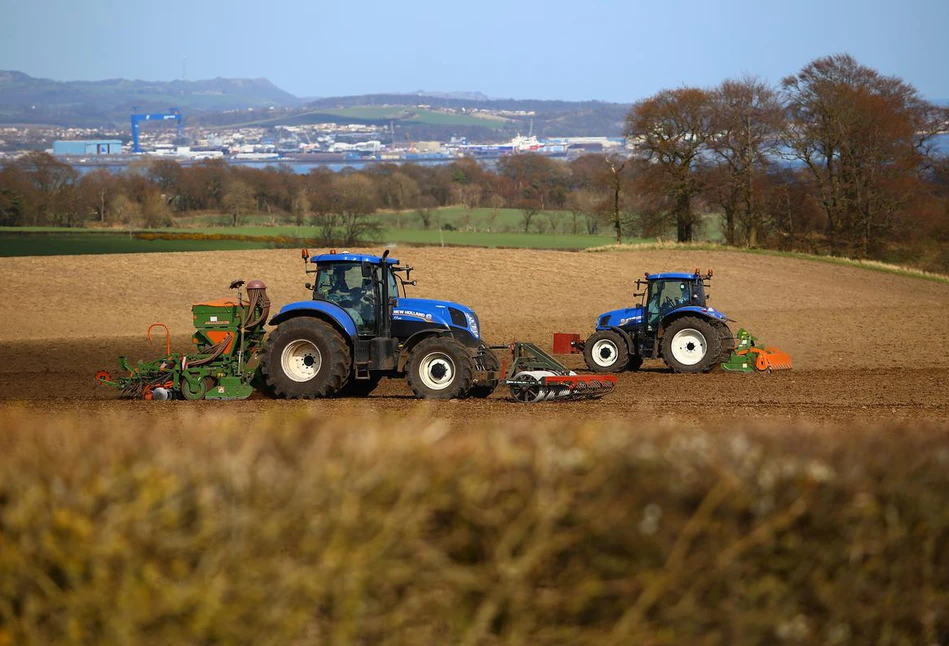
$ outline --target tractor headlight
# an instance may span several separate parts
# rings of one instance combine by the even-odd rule
[[[466,313],[469,329],[471,333],[476,339],[480,339],[480,335],[479,322],[477,315],[472,313]]]

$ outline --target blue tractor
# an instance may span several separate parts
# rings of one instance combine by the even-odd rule
[[[577,347],[582,349],[586,365],[594,372],[616,372],[639,369],[645,359],[662,359],[673,372],[686,373],[707,372],[729,359],[735,347],[735,339],[726,322],[729,318],[707,305],[707,292],[713,271],[703,275],[697,270],[693,273],[668,273],[648,274],[636,281],[637,289],[647,288],[633,296],[641,298],[639,306],[607,312],[598,317],[596,331],[584,342],[578,342]]]
[[[405,287],[417,283],[409,279],[412,269],[389,257],[387,249],[382,256],[334,252],[311,257],[303,250],[304,262],[314,267],[305,270],[316,278],[305,287],[312,292],[312,299],[285,305],[269,323],[275,325],[261,354],[260,375],[277,397],[304,399],[345,395],[368,395],[383,377],[405,377],[416,397],[438,399],[490,396],[502,377],[500,362],[492,350],[482,341],[479,319],[473,310],[455,302],[406,297]]]

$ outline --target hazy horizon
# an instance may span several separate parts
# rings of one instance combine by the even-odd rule
[[[747,0],[732,0],[715,5],[713,14],[701,0],[680,0],[652,4],[606,0],[579,7],[567,2],[523,2],[515,6],[490,0],[473,7],[449,6],[425,0],[410,8],[374,1],[355,6],[322,6],[298,0],[271,2],[266,13],[248,3],[213,1],[194,3],[171,0],[160,6],[129,5],[109,0],[86,6],[61,0],[39,0],[7,7],[0,40],[0,68],[58,81],[95,81],[119,78],[148,81],[264,78],[299,98],[369,94],[427,92],[480,92],[491,98],[590,100],[630,103],[664,88],[685,85],[712,86],[724,79],[751,73],[775,84],[817,57],[844,52],[885,74],[899,76],[933,99],[949,98],[949,77],[941,65],[949,56],[943,32],[949,21],[949,2],[910,0],[896,7],[880,0],[825,3],[803,0],[792,11]]]

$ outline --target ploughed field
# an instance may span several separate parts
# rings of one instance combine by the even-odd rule
[[[302,261],[294,251],[275,250],[0,259],[0,294],[6,306],[0,321],[0,411],[18,408],[39,416],[58,413],[143,415],[174,424],[177,416],[196,411],[216,416],[238,415],[246,423],[260,413],[295,416],[304,411],[333,417],[441,420],[460,426],[475,420],[593,419],[721,425],[737,421],[804,422],[808,424],[875,423],[904,420],[949,420],[949,344],[944,341],[949,310],[949,285],[885,273],[797,259],[728,252],[664,251],[589,253],[517,250],[398,248],[391,254],[414,267],[419,284],[409,295],[460,301],[478,311],[485,340],[492,344],[529,339],[550,350],[553,332],[590,333],[598,313],[634,304],[635,279],[647,271],[714,270],[709,304],[735,320],[731,328],[745,327],[768,344],[789,352],[795,369],[771,374],[672,375],[661,362],[647,362],[641,372],[620,374],[617,390],[602,400],[570,403],[519,404],[507,401],[504,386],[490,399],[440,402],[414,400],[403,380],[384,381],[369,398],[297,402],[273,400],[258,394],[246,402],[153,402],[116,400],[117,391],[93,384],[97,369],[117,370],[116,356],[126,353],[132,361],[163,353],[163,338],[151,345],[143,340],[147,325],[161,320],[171,326],[173,351],[188,349],[191,330],[191,303],[228,296],[227,284],[237,278],[265,280],[274,308],[307,297]],[[568,356],[566,365],[582,367],[581,356]]]

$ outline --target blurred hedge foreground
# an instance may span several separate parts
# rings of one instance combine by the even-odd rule
[[[193,418],[171,433],[108,418],[94,422],[59,419],[37,429],[35,420],[0,419],[0,644],[497,644],[946,643],[949,635],[949,437],[945,428],[712,430],[554,425],[458,430],[429,421],[375,422],[354,430],[342,422],[303,418],[247,428],[236,418]]]

